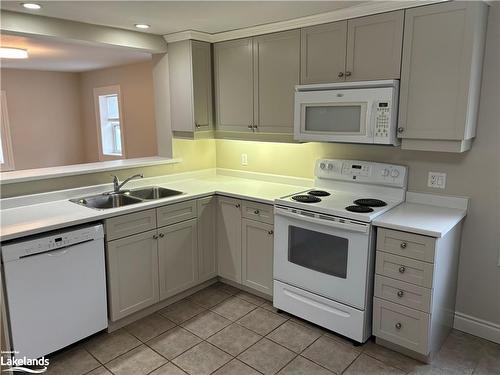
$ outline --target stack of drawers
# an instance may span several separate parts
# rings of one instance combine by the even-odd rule
[[[426,356],[430,353],[431,322],[432,314],[433,279],[436,248],[436,239],[431,237],[388,229],[379,228],[377,236],[376,270],[374,292],[373,332],[376,337]]]

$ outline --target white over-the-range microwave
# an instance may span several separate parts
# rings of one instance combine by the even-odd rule
[[[397,134],[397,115],[399,84],[399,80],[380,80],[378,81],[350,82],[326,84],[302,85],[296,86],[295,99],[294,128],[294,139],[301,141],[341,142],[354,143],[385,144],[399,145]]]

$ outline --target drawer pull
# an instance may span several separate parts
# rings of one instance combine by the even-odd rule
[[[259,215],[260,213],[260,211],[259,210],[255,210],[254,213],[254,214]]]
[[[403,298],[404,292],[405,291],[400,290],[397,292],[397,296],[401,298],[402,296]]]
[[[406,242],[402,242],[400,245],[401,248],[404,249],[407,247],[407,243]]]
[[[395,328],[399,330],[402,328],[402,324],[399,322],[395,324]]]
[[[154,234],[153,237],[153,239],[156,239],[154,240],[158,239],[158,235]]]
[[[165,236],[164,233],[160,233],[159,236],[161,238],[163,238]]]
[[[236,204],[235,206],[236,208],[240,208],[240,204]]]
[[[404,273],[406,270],[405,266],[400,266],[399,268],[399,272],[402,273]]]

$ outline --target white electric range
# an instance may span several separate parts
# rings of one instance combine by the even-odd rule
[[[371,336],[371,305],[373,290],[373,271],[375,234],[370,221],[406,200],[407,168],[403,166],[362,161],[321,159],[316,162],[315,173],[315,188],[275,200],[275,228],[273,273],[274,283],[273,303],[275,307],[324,327],[359,342],[364,342]]]

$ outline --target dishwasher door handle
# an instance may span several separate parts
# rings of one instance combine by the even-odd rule
[[[65,249],[59,249],[45,253],[47,256],[54,257],[62,256],[68,252],[70,250],[67,248]]]

